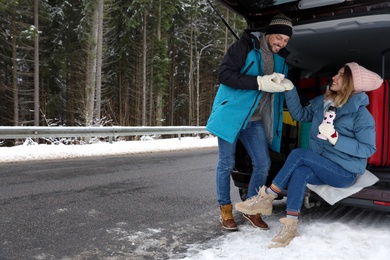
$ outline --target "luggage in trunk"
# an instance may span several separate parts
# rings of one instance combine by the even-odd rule
[[[389,86],[390,80],[384,80],[383,85],[378,89],[373,91],[367,92],[370,100],[370,104],[368,105],[368,109],[374,117],[376,124],[376,146],[377,150],[368,160],[368,164],[372,166],[390,166],[390,154],[389,150],[390,144],[390,133],[389,131],[390,127],[389,123],[390,123],[389,117],[390,103],[389,96],[390,98]]]

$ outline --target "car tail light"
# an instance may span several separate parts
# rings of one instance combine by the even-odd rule
[[[390,202],[376,201],[374,201],[374,204],[377,205],[386,206],[390,206]]]

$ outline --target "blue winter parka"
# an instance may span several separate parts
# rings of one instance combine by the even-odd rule
[[[303,122],[311,122],[311,126],[309,134],[309,150],[321,155],[336,163],[348,171],[357,174],[364,174],[367,164],[367,160],[376,150],[376,140],[375,121],[366,107],[369,103],[368,96],[363,92],[352,95],[347,102],[341,107],[337,108],[336,116],[333,122],[335,130],[338,132],[338,139],[335,145],[330,144],[328,140],[323,140],[317,137],[319,125],[322,123],[324,116],[324,95],[321,95],[311,100],[308,106],[302,107],[299,101],[296,89],[285,93],[286,101],[289,111],[293,119]]]
[[[241,129],[245,129],[251,117],[257,108],[263,92],[258,90],[257,76],[264,76],[263,70],[264,66],[259,38],[264,36],[262,33],[245,31],[240,39],[231,46],[222,60],[219,73],[219,77],[220,85],[213,103],[212,111],[207,123],[206,129],[213,134],[231,143],[235,141]],[[272,140],[269,144],[270,148],[276,152],[280,152],[281,139],[282,133],[283,109],[284,97],[284,93],[273,93],[273,105],[270,109],[271,125],[266,125],[263,127],[273,127],[268,132],[272,133]],[[274,72],[283,73],[287,78],[288,68],[284,58],[288,55],[288,50],[282,49],[283,52],[274,55]]]

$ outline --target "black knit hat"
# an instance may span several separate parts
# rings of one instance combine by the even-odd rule
[[[277,14],[279,15],[275,15],[270,22],[270,23],[266,30],[266,34],[282,34],[286,35],[290,37],[292,36],[292,22],[290,18],[283,14]]]

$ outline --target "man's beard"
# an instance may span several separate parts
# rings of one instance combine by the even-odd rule
[[[276,54],[277,53],[282,49],[280,46],[276,45],[272,45],[268,44],[268,46],[272,53]],[[277,50],[273,50],[275,49],[272,47],[276,46],[280,49]]]

